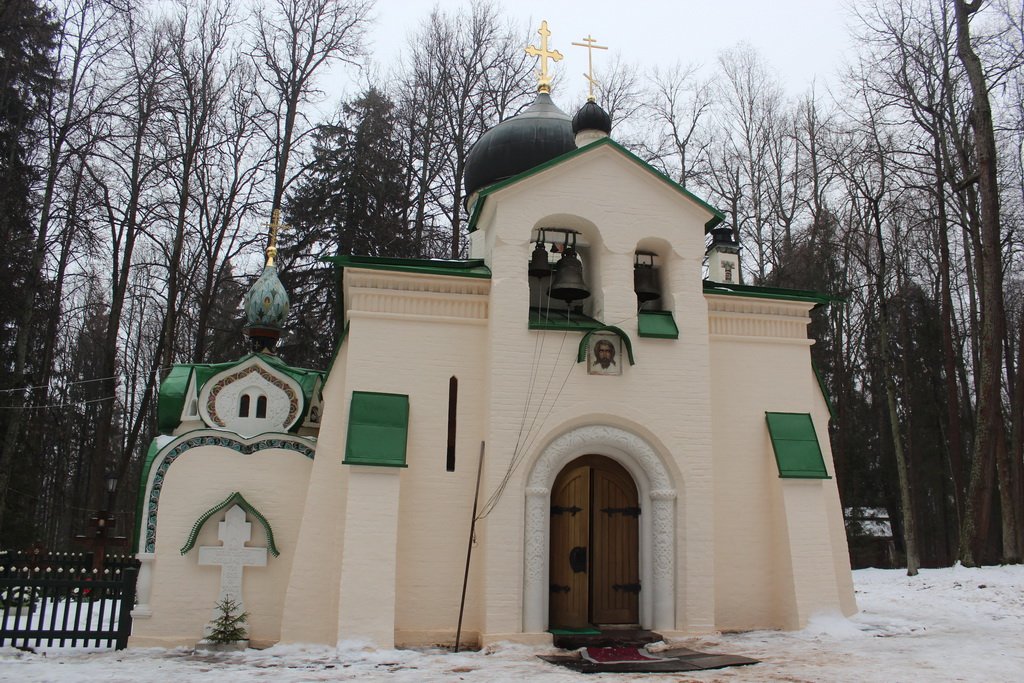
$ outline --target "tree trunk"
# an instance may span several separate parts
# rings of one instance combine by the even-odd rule
[[[980,0],[969,3],[955,0],[957,52],[968,76],[973,97],[972,120],[974,128],[981,222],[981,261],[984,267],[981,283],[981,328],[979,389],[974,453],[962,536],[961,561],[968,567],[977,563],[976,550],[981,518],[980,506],[983,475],[990,461],[994,460],[999,481],[1004,561],[1014,563],[1020,562],[1016,510],[1020,502],[1014,499],[1009,485],[1010,473],[1009,453],[1005,445],[1005,429],[1001,403],[1002,343],[1005,327],[1003,300],[1000,210],[996,150],[991,108],[981,62],[970,43],[969,17],[980,8]]]

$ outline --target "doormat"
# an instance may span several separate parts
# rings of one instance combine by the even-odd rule
[[[587,626],[589,627],[574,628],[554,628],[548,629],[548,632],[554,635],[598,635],[602,632],[598,629]]]
[[[540,655],[539,658],[547,662],[582,673],[650,673],[683,672],[755,664],[758,660],[735,655],[723,655],[699,652],[686,648],[674,648],[652,653],[642,649],[628,648],[586,648],[586,650],[633,650],[644,653],[644,656],[635,660],[606,662],[599,662],[588,659],[580,651],[567,655]]]
[[[644,649],[633,647],[586,647],[580,653],[583,659],[598,664],[618,664],[663,659],[650,653]]]

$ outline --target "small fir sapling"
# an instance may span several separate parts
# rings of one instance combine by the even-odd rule
[[[229,643],[247,640],[247,630],[244,625],[248,616],[247,612],[235,614],[239,607],[238,603],[229,597],[225,597],[216,604],[216,608],[220,613],[211,623],[211,629],[205,640],[215,643]]]

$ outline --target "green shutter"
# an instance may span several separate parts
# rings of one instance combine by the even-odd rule
[[[671,311],[640,311],[638,315],[638,335],[642,337],[671,339],[678,339],[679,333]]]
[[[409,403],[407,395],[354,391],[352,395],[345,457],[342,464],[399,467],[407,467],[406,456],[408,429]]]
[[[830,478],[826,470],[822,454],[810,414],[804,413],[780,413],[766,412],[766,419],[779,471],[780,478],[799,478],[826,479]]]

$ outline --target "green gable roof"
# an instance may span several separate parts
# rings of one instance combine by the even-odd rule
[[[237,360],[213,364],[180,364],[173,366],[169,374],[160,385],[157,410],[159,433],[170,434],[179,426],[191,378],[195,377],[197,394],[212,377],[241,364],[256,356],[274,369],[288,376],[300,385],[305,399],[303,410],[291,431],[297,431],[304,420],[305,412],[309,408],[317,382],[324,377],[325,373],[321,371],[290,366],[277,356],[269,354],[248,354]]]
[[[607,137],[564,154],[519,174],[481,189],[469,220],[468,228],[469,232],[475,231],[485,201],[488,196],[528,178],[602,146],[611,146],[628,159],[689,200],[694,202],[712,214],[712,218],[705,223],[705,232],[709,231],[725,220],[725,215],[717,209],[692,193],[609,137]]]

